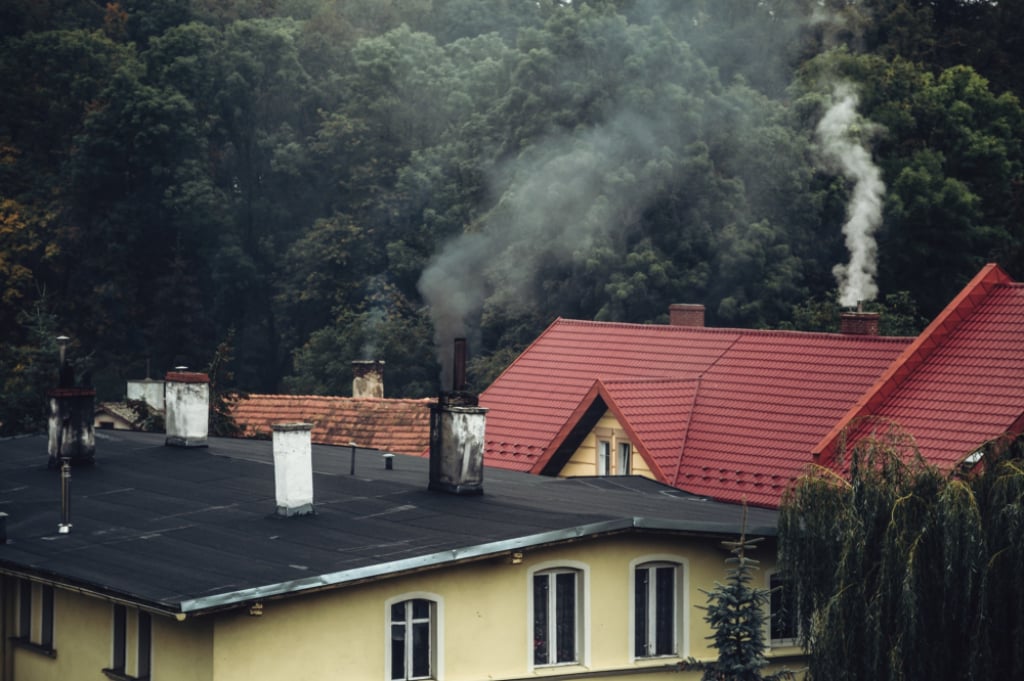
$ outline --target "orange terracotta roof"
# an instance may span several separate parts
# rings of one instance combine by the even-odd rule
[[[480,405],[488,408],[486,464],[502,468],[539,472],[564,443],[581,416],[599,396],[615,414],[660,480],[685,490],[726,501],[746,501],[752,505],[776,506],[786,488],[812,461],[810,450],[911,341],[905,338],[733,329],[721,329],[591,322],[557,319],[480,397]]]
[[[851,444],[889,426],[910,437],[927,461],[948,471],[985,442],[1008,432],[1020,432],[1024,403],[1024,285],[1015,282],[996,264],[986,266],[892,365],[813,450],[823,464],[836,465],[835,456],[841,440]]]
[[[231,412],[236,422],[243,430],[243,437],[270,437],[272,423],[310,422],[314,425],[311,435],[312,442],[319,444],[344,445],[354,442],[361,447],[402,454],[419,455],[429,444],[430,399],[357,398],[329,396],[303,396],[252,394],[234,404]]]

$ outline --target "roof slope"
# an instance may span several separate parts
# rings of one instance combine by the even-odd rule
[[[303,396],[252,394],[234,404],[231,412],[236,422],[243,430],[243,436],[270,438],[271,424],[285,422],[307,422],[313,424],[312,441],[319,444],[346,445],[354,442],[360,447],[405,454],[419,454],[429,445],[429,399],[358,398],[330,396]]]
[[[1019,432],[1024,408],[1024,285],[1016,283],[998,266],[990,263],[963,290],[814,449],[824,463],[832,462],[842,437],[851,443],[889,426],[911,437],[927,461],[947,470],[961,461],[981,444],[1007,432]]]
[[[46,436],[0,440],[0,511],[7,513],[7,544],[0,544],[0,574],[30,576],[117,599],[127,599],[153,611],[171,614],[200,614],[261,599],[347,585],[368,580],[618,532],[662,532],[727,538],[739,532],[746,510],[689,495],[640,477],[562,479],[489,470],[484,495],[463,497],[427,490],[429,460],[418,457],[395,457],[393,469],[385,469],[380,453],[357,449],[353,476],[350,449],[313,445],[315,516],[287,518],[276,516],[271,442],[255,440],[210,438],[208,448],[184,449],[164,446],[164,435],[126,431],[97,432],[97,465],[73,469],[73,528],[69,534],[59,534],[58,472],[46,470]],[[752,508],[746,520],[749,534],[774,535],[776,513]]]
[[[480,396],[480,404],[488,408],[486,461],[489,465],[516,470],[537,470],[538,462],[551,456],[566,425],[596,381],[602,381],[607,389],[617,381],[629,381],[628,393],[638,395],[644,382],[649,382],[650,400],[673,401],[677,407],[639,419],[610,388],[611,398],[623,411],[648,459],[656,462],[664,482],[685,490],[723,500],[775,507],[787,485],[812,461],[809,451],[902,351],[911,339],[832,334],[606,323],[558,319]],[[673,398],[666,397],[664,379],[676,380]],[[695,394],[691,382],[700,380]]]

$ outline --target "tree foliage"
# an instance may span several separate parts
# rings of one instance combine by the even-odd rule
[[[111,400],[148,361],[159,371],[185,356],[195,365],[235,329],[231,371],[239,388],[345,392],[347,355],[367,346],[366,320],[381,318],[389,395],[428,394],[440,384],[430,342],[452,335],[446,321],[456,320],[472,340],[474,381],[480,388],[556,316],[661,323],[671,302],[704,302],[712,325],[803,328],[828,321],[807,302],[830,300],[834,266],[847,260],[841,231],[851,183],[823,163],[814,132],[838,79],[852,84],[863,119],[878,127],[871,151],[887,188],[878,242],[879,305],[894,295],[913,302],[892,331],[907,333],[935,314],[984,261],[995,260],[1019,276],[1024,270],[1024,115],[1019,68],[1021,12],[1016,3],[816,0],[588,0],[372,0],[33,2],[13,0],[0,9],[0,315],[7,345],[24,347],[30,335],[17,321],[45,290],[52,314],[95,360],[100,398]]]
[[[950,477],[923,462],[910,443],[891,432],[858,445],[848,454],[849,480],[823,468],[802,479],[784,501],[780,519],[780,551],[784,566],[794,580],[804,637],[811,650],[810,679],[975,679],[1016,678],[1024,672],[1024,581],[1019,570],[1024,544],[1020,523],[1024,510],[1024,438],[1005,438],[985,445]]]
[[[717,658],[710,662],[700,662],[691,657],[683,665],[683,669],[702,669],[702,681],[778,681],[795,678],[792,672],[784,670],[766,675],[762,673],[767,663],[764,638],[767,620],[766,611],[770,601],[770,591],[752,585],[754,571],[758,568],[758,562],[747,555],[761,539],[748,539],[744,532],[738,540],[724,541],[723,545],[730,550],[731,556],[726,559],[727,582],[717,584],[711,591],[702,590],[707,596],[705,619],[712,629],[711,645],[717,653]]]

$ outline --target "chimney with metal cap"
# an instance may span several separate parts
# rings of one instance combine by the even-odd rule
[[[92,463],[95,455],[95,390],[87,386],[76,386],[74,372],[66,357],[66,349],[70,338],[61,335],[57,340],[60,351],[60,365],[58,387],[48,392],[50,411],[48,422],[48,466],[52,469],[61,469],[62,461],[66,460],[75,465]]]
[[[186,447],[207,447],[210,401],[209,378],[206,373],[177,370],[165,374],[165,416],[166,444],[171,446]]]
[[[311,452],[311,437],[312,423],[279,423],[271,426],[272,432],[276,503],[276,514],[287,517],[309,515],[313,513],[313,482]]]
[[[384,394],[383,387],[383,371],[385,362],[381,360],[358,360],[351,363],[353,373],[352,394],[354,398],[383,398]]]
[[[669,307],[669,325],[673,326],[677,326],[701,328],[705,326],[705,306],[701,304],[671,304]]]
[[[477,396],[466,391],[466,339],[455,339],[455,349],[453,385],[456,390],[441,394],[437,403],[431,405],[429,468],[429,489],[460,495],[478,495],[483,493],[483,457],[485,442],[486,408],[479,407]]]

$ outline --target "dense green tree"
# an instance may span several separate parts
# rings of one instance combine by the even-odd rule
[[[1024,443],[1020,438],[989,443],[952,475],[944,475],[923,462],[908,438],[893,430],[861,443],[840,457],[850,477],[823,468],[812,472],[785,498],[780,517],[780,554],[795,586],[805,642],[811,644],[810,679],[974,679],[1015,678],[1024,671],[1023,619],[1024,585],[1017,564],[1024,548],[1019,526],[1024,488],[1021,465]]]

